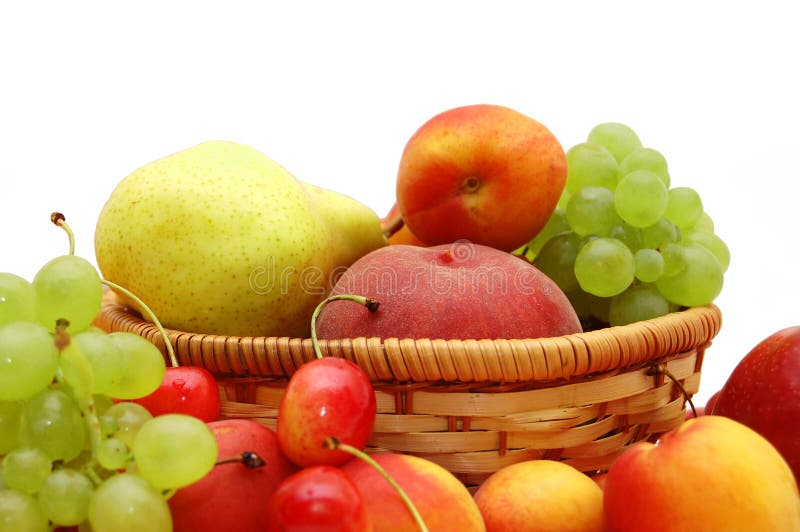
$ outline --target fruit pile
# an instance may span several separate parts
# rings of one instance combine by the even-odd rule
[[[571,525],[580,530],[800,530],[800,497],[798,493],[800,328],[785,329],[756,348],[731,377],[713,407],[651,444],[621,427],[599,437],[628,442],[612,464],[592,477],[564,462],[533,457],[497,470],[472,493],[453,473],[426,457],[367,448],[377,426],[378,398],[363,368],[341,357],[323,357],[317,337],[511,338],[560,336],[599,326],[625,324],[712,301],[719,294],[730,256],[695,190],[672,186],[665,158],[623,124],[603,123],[567,153],[544,125],[505,106],[479,105],[451,109],[424,123],[405,146],[398,171],[396,204],[384,221],[353,199],[301,182],[259,151],[236,143],[212,141],[161,159],[132,172],[112,193],[98,220],[95,242],[99,271],[74,253],[74,238],[61,215],[52,220],[70,236],[70,252],[45,264],[31,280],[0,272],[0,532],[76,528],[97,532],[263,530],[562,530]],[[311,336],[316,358],[293,371],[281,392],[274,429],[243,416],[220,420],[219,385],[205,368],[179,366],[161,320],[171,329],[231,336]],[[168,354],[137,334],[95,328],[105,285],[160,329]],[[628,416],[609,409],[607,420]],[[422,416],[424,423],[439,424],[435,416]]]
[[[39,269],[32,282],[11,273],[0,273],[0,455],[2,459],[0,490],[0,530],[50,530],[50,526],[67,527],[88,523],[95,532],[133,530],[171,530],[172,519],[164,495],[206,476],[217,458],[217,446],[210,431],[201,418],[179,413],[156,415],[131,399],[150,397],[162,384],[166,370],[164,357],[154,345],[135,333],[120,332],[108,333],[91,325],[100,308],[103,291],[102,280],[93,265],[72,253],[54,258]]]
[[[586,142],[579,143],[567,151],[567,180],[561,199],[544,229],[528,244],[518,251],[556,282],[566,293],[587,328],[605,325],[623,325],[663,315],[682,307],[701,306],[712,302],[722,290],[723,276],[731,259],[725,242],[714,232],[714,222],[704,210],[699,194],[690,187],[672,187],[666,158],[655,149],[643,146],[637,134],[625,125],[611,122],[599,124],[590,131]]]

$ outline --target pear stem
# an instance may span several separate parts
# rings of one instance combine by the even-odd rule
[[[52,223],[61,228],[67,233],[69,241],[69,255],[74,255],[75,251],[75,242],[74,233],[66,222],[65,217],[62,213],[58,212],[52,212],[50,218]]]
[[[389,238],[403,227],[405,223],[401,213],[399,213],[387,220],[387,221],[382,227],[382,232],[385,238]]]
[[[137,296],[129,290],[107,279],[103,279],[102,283],[111,288],[122,293],[126,296],[134,301],[145,313],[157,328],[165,344],[172,367],[179,367],[179,363],[175,354],[174,349],[164,328],[153,311]]]
[[[316,320],[322,309],[326,305],[330,302],[338,300],[349,300],[360,304],[366,307],[370,312],[374,312],[378,309],[379,303],[376,299],[364,296],[349,294],[339,294],[330,296],[318,304],[313,313],[311,319],[311,333],[312,343],[316,358],[320,359],[323,358],[319,345],[316,329]]]
[[[338,438],[332,437],[328,437],[323,441],[323,446],[332,450],[340,450],[366,462],[372,467],[388,482],[401,498],[409,510],[414,520],[418,526],[421,532],[428,532],[427,526],[413,503],[406,493],[388,473],[367,453],[357,448],[342,442]]]

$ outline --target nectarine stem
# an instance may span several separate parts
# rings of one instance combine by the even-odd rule
[[[126,296],[131,299],[146,313],[148,317],[157,328],[165,344],[172,367],[179,367],[179,363],[177,359],[172,345],[164,328],[153,311],[137,296],[129,290],[109,280],[102,279],[102,283],[117,291],[122,293]]]
[[[337,300],[346,300],[358,303],[366,307],[371,312],[375,312],[378,308],[379,302],[373,298],[363,296],[348,294],[339,294],[327,298],[318,304],[313,313],[311,319],[311,331],[312,343],[316,357],[320,359],[323,358],[319,345],[316,329],[316,320],[322,309],[328,303]]]
[[[75,249],[75,241],[74,234],[69,226],[65,221],[65,217],[62,213],[58,212],[52,212],[50,218],[52,223],[61,228],[67,233],[69,241],[69,255],[74,255]]]
[[[385,238],[389,238],[398,231],[404,226],[404,220],[401,213],[399,213],[394,216],[386,221],[382,228],[382,232]]]
[[[363,460],[376,470],[392,487],[396,491],[408,508],[411,513],[421,532],[428,532],[427,526],[413,503],[406,493],[388,473],[373,459],[365,452],[348,444],[341,442],[338,438],[332,437],[328,437],[323,441],[323,446],[329,449],[343,451],[354,456],[359,459]]]
[[[664,364],[658,364],[651,369],[651,374],[662,374],[666,376],[678,387],[686,401],[688,402],[694,418],[698,417],[697,411],[690,396],[682,384],[669,370]]]

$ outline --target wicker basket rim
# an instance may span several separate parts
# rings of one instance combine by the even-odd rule
[[[451,382],[546,382],[587,376],[641,366],[663,358],[705,348],[721,328],[721,311],[715,304],[709,304],[626,325],[603,328],[557,337],[512,339],[451,339],[351,338],[318,340],[322,355],[348,358],[362,367],[373,381],[410,383]],[[308,338],[274,337],[243,337],[196,333],[164,328],[181,365],[197,365],[205,367],[217,376],[283,378],[290,376],[299,366],[315,357],[312,340]],[[105,294],[98,325],[105,329],[134,332],[152,341],[166,357],[166,346],[156,326],[125,306],[112,291]]]
[[[367,337],[349,338],[349,340],[378,340],[387,341],[394,340],[401,341],[410,340],[415,342],[422,341],[439,341],[452,342],[475,341],[481,342],[488,341],[528,341],[533,340],[540,342],[564,338],[580,338],[595,335],[621,332],[650,324],[658,328],[675,326],[678,321],[697,319],[709,322],[721,322],[721,311],[713,302],[707,305],[687,308],[661,316],[626,325],[617,325],[555,337],[513,338],[494,339],[482,338],[411,338],[385,337]],[[123,322],[132,327],[142,326],[153,329],[158,333],[157,327],[124,304],[114,292],[109,290],[104,295],[101,313],[115,311],[122,314]],[[295,340],[310,341],[311,337],[297,338],[286,336],[241,336],[185,331],[164,326],[167,335],[172,339],[182,335],[189,335],[214,340],[223,338],[232,341],[251,338],[282,340]],[[318,339],[319,345],[344,340],[345,339]]]

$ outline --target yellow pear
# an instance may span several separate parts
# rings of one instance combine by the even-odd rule
[[[236,336],[308,336],[311,312],[327,293],[338,272],[368,252],[386,244],[377,215],[365,205],[346,196],[301,182],[276,162],[254,148],[234,142],[210,141],[156,160],[132,172],[117,185],[101,211],[95,231],[96,260],[103,277],[136,293],[155,313],[166,327],[185,331]]]

